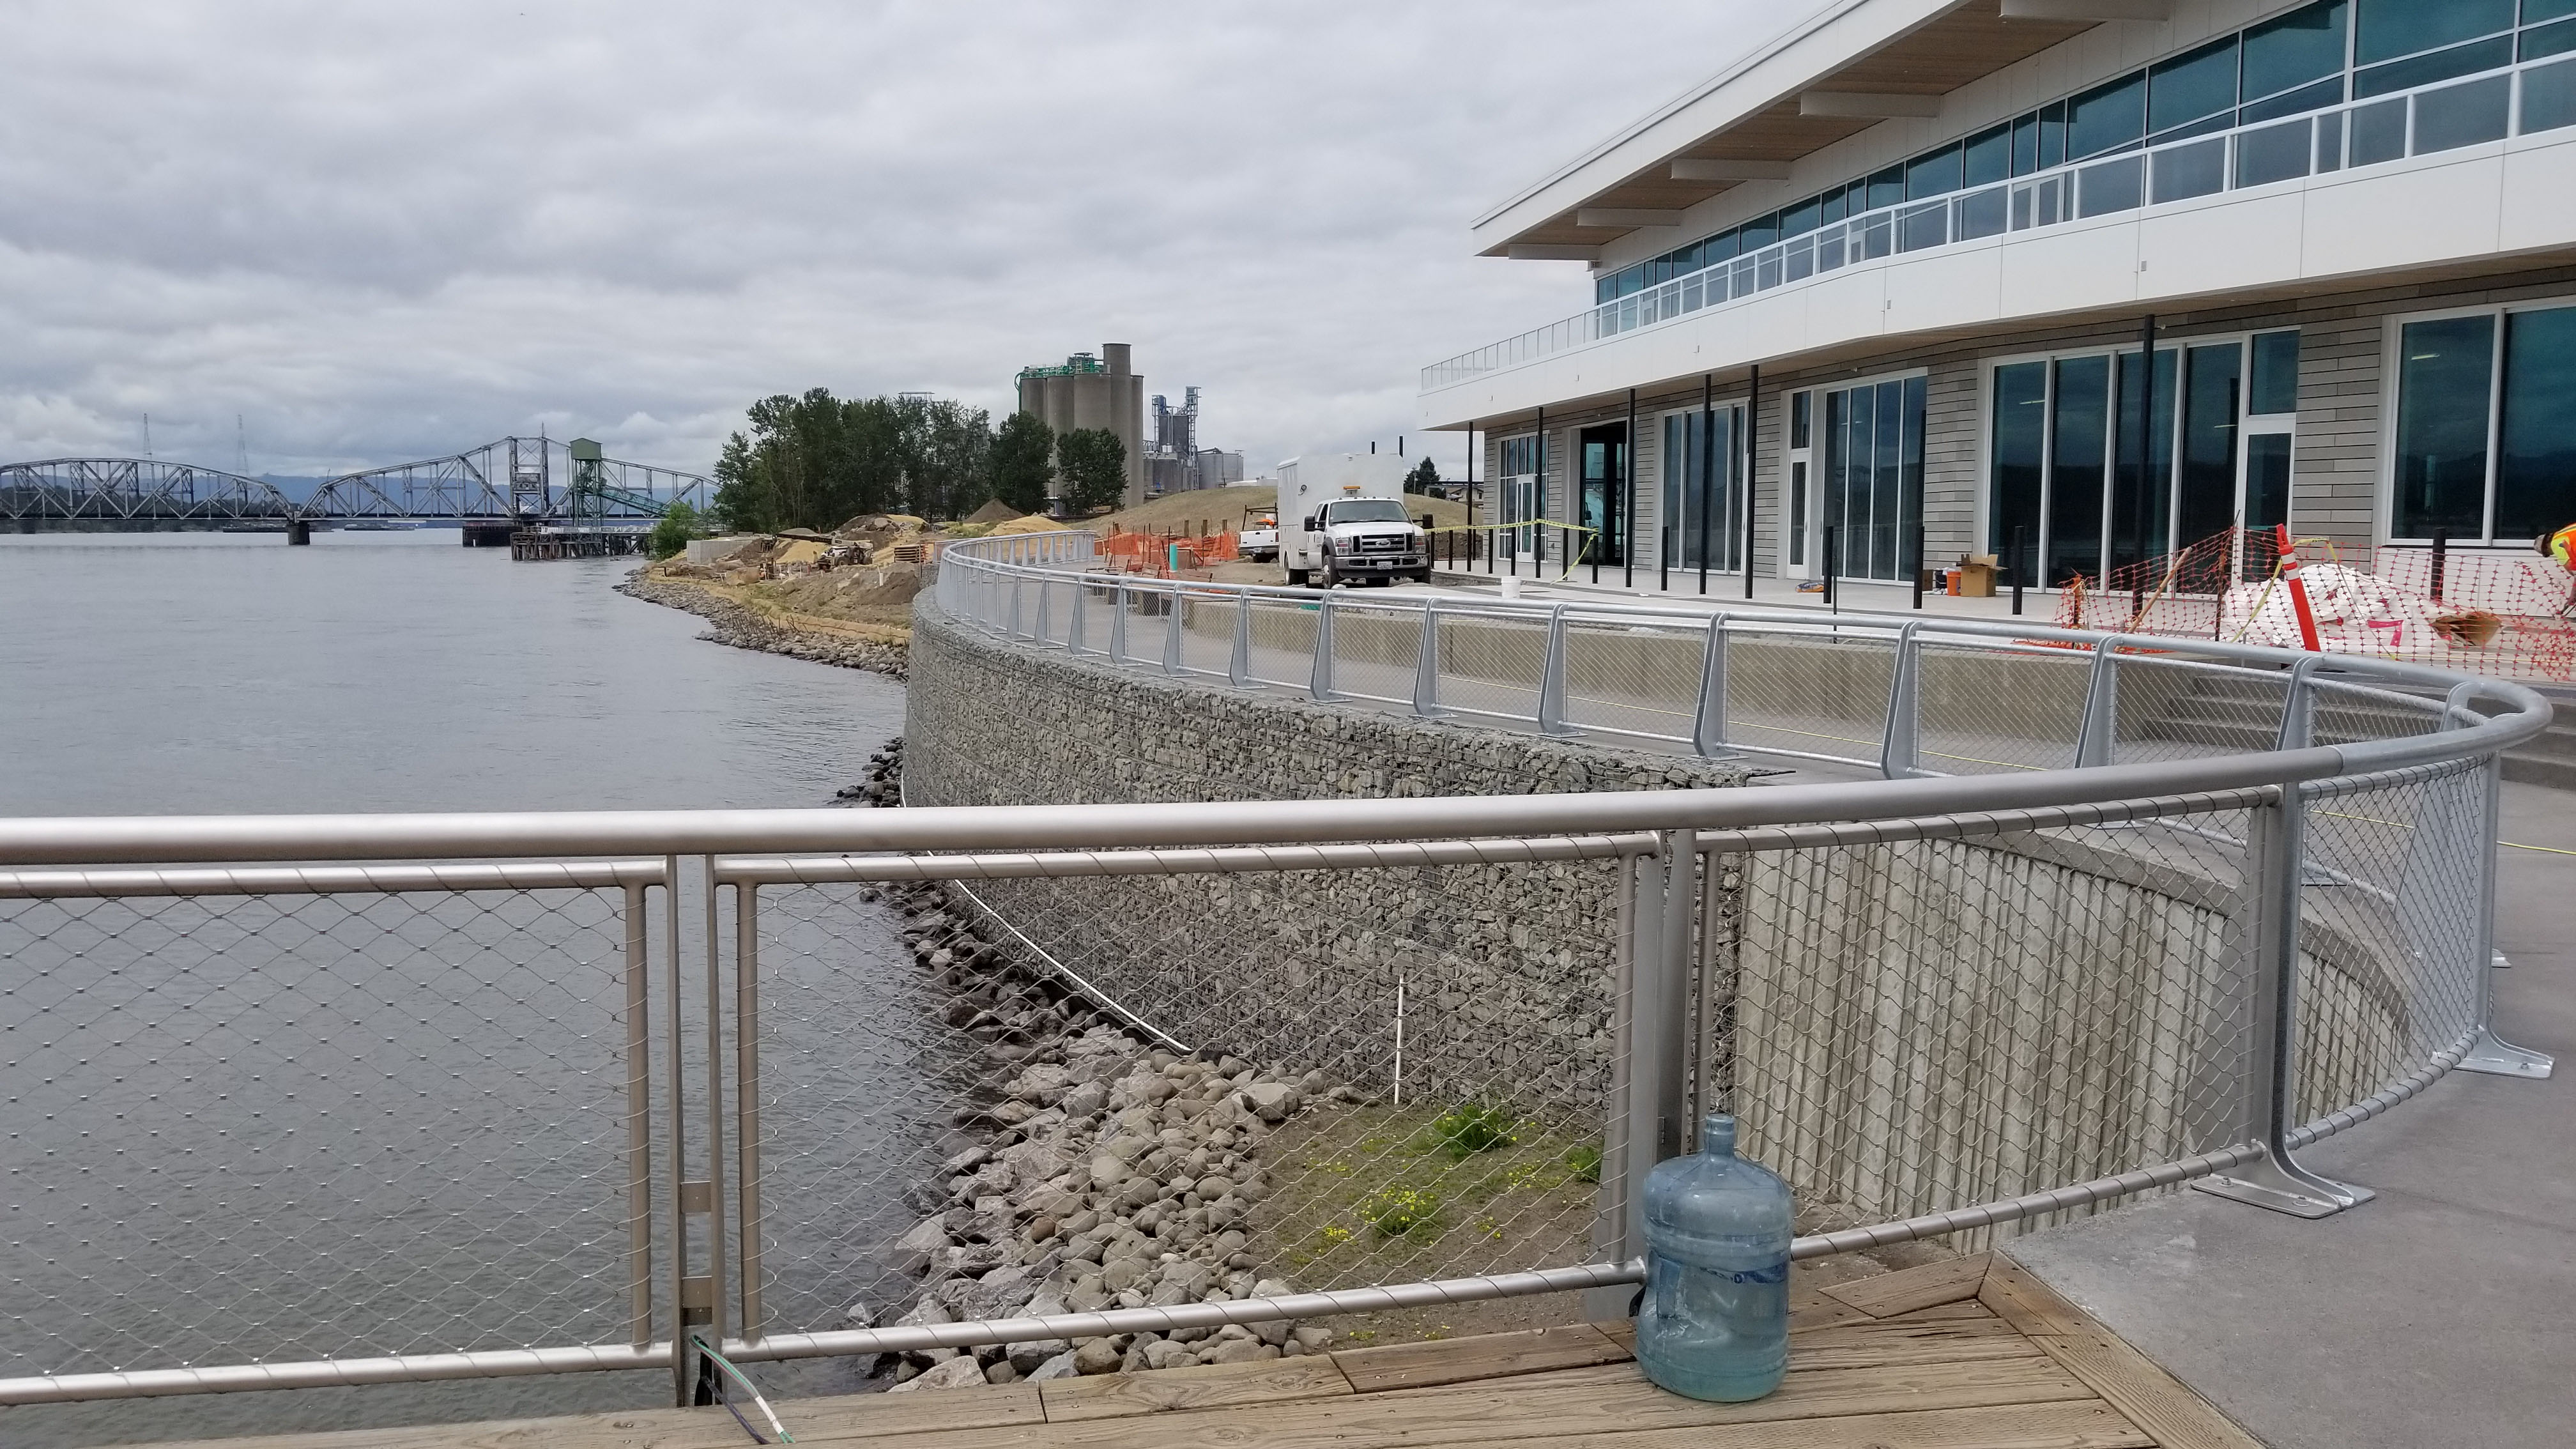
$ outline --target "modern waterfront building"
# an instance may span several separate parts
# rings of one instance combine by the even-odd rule
[[[2348,550],[2446,537],[2452,547],[2526,548],[2533,534],[2576,519],[2576,0],[1835,0],[1723,73],[1588,150],[1474,222],[1480,255],[1589,262],[1594,306],[1422,370],[1424,425],[1479,431],[1480,508],[1595,527],[1602,580],[1699,589],[1700,574],[1815,577],[1830,537],[1841,577],[1910,583],[1919,565],[1987,551],[2049,585],[2243,526],[2281,525]]]
[[[1129,343],[1104,343],[1100,355],[1076,353],[1060,366],[1025,367],[1016,377],[1017,410],[1036,415],[1058,435],[1078,429],[1108,429],[1124,444],[1128,479],[1122,506],[1131,506],[1144,500],[1148,478],[1144,426],[1144,380],[1131,369]]]

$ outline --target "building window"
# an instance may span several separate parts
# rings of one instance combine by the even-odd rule
[[[1741,405],[1727,404],[1708,411],[1677,412],[1664,416],[1660,455],[1662,472],[1662,557],[1672,568],[1732,571],[1741,566],[1743,517],[1741,453]]]
[[[1537,529],[1525,526],[1543,517],[1539,473],[1539,436],[1534,434],[1502,439],[1498,446],[1498,465],[1495,476],[1497,522],[1505,526],[1505,531],[1498,535],[1497,548],[1506,558],[1535,557]]]
[[[1788,446],[1785,454],[1789,516],[1788,539],[1788,563],[1792,572],[1803,575],[1808,567],[1807,535],[1809,531],[1811,474],[1811,413],[1812,393],[1800,391],[1787,398],[1789,411]]]
[[[2576,520],[2576,349],[2576,305],[2500,309],[2403,322],[2399,327],[2390,532],[2397,539],[2426,541],[2438,533],[2462,543],[2517,544]]]
[[[1824,392],[1821,526],[1834,531],[1833,566],[1840,577],[1893,581],[1907,578],[1917,565],[1914,533],[1921,516],[1926,379],[1918,375]]]
[[[2200,339],[2157,349],[2153,373],[2154,407],[2141,433],[2145,371],[2138,349],[2000,363],[1991,373],[1985,548],[2033,582],[2056,588],[2226,535],[2231,527],[2266,528],[2286,523],[2290,450],[2295,424],[2297,333],[2284,331],[2244,338]]]

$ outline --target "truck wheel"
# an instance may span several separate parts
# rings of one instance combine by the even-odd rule
[[[1413,581],[1419,584],[1428,585],[1432,582],[1432,570],[1427,567],[1411,575]]]
[[[1286,570],[1286,582],[1288,586],[1302,588],[1308,586],[1309,570],[1293,569]]]
[[[1333,569],[1328,566],[1319,572],[1319,580],[1316,586],[1324,590],[1329,591],[1336,587],[1340,581]]]

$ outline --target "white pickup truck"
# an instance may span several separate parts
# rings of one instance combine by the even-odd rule
[[[1402,491],[1406,460],[1398,456],[1350,453],[1303,457],[1282,463],[1278,516],[1283,524],[1278,549],[1290,586],[1324,586],[1366,579],[1381,583],[1399,578],[1428,583],[1431,561],[1427,534],[1408,517]]]
[[[1249,517],[1237,536],[1237,553],[1244,559],[1261,562],[1275,561],[1279,556],[1279,533],[1275,517],[1267,515],[1254,515]]]

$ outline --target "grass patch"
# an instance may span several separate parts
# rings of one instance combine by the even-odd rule
[[[1579,1261],[1588,1247],[1597,1190],[1599,1145],[1491,1103],[1401,1110],[1361,1107],[1309,1113],[1292,1123],[1265,1149],[1274,1187],[1254,1224],[1257,1254],[1292,1270],[1301,1285],[1336,1287],[1555,1265]]]

